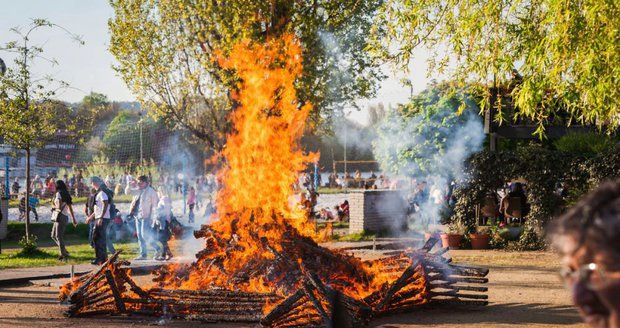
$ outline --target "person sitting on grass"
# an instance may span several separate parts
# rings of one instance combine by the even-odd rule
[[[561,275],[572,294],[573,301],[584,321],[591,327],[620,327],[620,179],[613,182],[607,182],[583,198],[579,203],[563,216],[553,222],[550,232],[550,240],[555,249],[559,252],[562,258],[562,264]]]
[[[339,214],[339,219],[341,222],[344,221],[348,221],[350,213],[349,203],[348,200],[345,200],[339,207],[338,216]]]
[[[330,221],[335,221],[336,219],[333,213],[327,209],[326,208],[322,208],[319,212],[319,216],[321,220]]]

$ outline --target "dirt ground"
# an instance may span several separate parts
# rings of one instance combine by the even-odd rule
[[[376,319],[371,323],[371,327],[395,328],[401,327],[584,327],[575,310],[570,304],[570,295],[564,288],[557,273],[557,259],[554,254],[543,252],[521,253],[511,253],[499,251],[462,251],[450,251],[455,262],[475,264],[489,267],[489,306],[481,308],[447,308],[425,309],[410,313]],[[62,316],[63,306],[56,304],[58,286],[43,286],[35,285],[0,288],[0,327],[146,327],[160,325],[171,327],[245,327],[248,325],[226,325],[179,321],[165,322],[155,318],[139,318],[105,317],[81,319],[69,319]],[[362,257],[376,256],[367,252]]]

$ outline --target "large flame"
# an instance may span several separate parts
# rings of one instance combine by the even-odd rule
[[[162,286],[189,289],[207,289],[215,287],[255,292],[281,292],[285,294],[296,288],[301,275],[308,270],[316,273],[335,288],[351,296],[364,297],[383,288],[397,277],[398,272],[386,270],[382,263],[363,262],[352,256],[320,247],[311,238],[315,227],[309,222],[306,212],[291,202],[294,182],[308,163],[318,159],[318,154],[305,154],[300,147],[299,141],[304,131],[306,119],[313,106],[309,104],[300,105],[296,97],[295,82],[302,73],[301,46],[292,35],[285,35],[262,44],[245,41],[238,44],[227,54],[220,54],[218,62],[224,68],[234,72],[238,91],[232,96],[237,105],[230,117],[234,127],[222,152],[224,166],[218,174],[223,187],[216,196],[217,220],[210,227],[204,226],[196,235],[206,239],[206,248],[195,256],[199,259],[190,266],[170,266],[161,271],[155,279]]]
[[[219,63],[223,68],[234,70],[239,80],[236,88],[240,91],[232,96],[239,105],[231,115],[235,131],[227,137],[226,146],[222,153],[226,163],[224,169],[220,171],[220,178],[223,182],[223,189],[217,194],[216,203],[220,220],[213,227],[225,235],[272,231],[276,234],[283,229],[273,229],[272,225],[281,226],[286,222],[305,234],[311,232],[305,213],[298,207],[290,206],[289,201],[293,192],[292,187],[300,171],[304,169],[307,163],[316,159],[316,154],[305,155],[298,144],[303,132],[307,116],[312,109],[310,104],[298,105],[294,83],[302,72],[301,48],[292,36],[287,35],[279,39],[275,39],[264,45],[253,44],[247,41],[237,44],[227,57],[220,57]]]

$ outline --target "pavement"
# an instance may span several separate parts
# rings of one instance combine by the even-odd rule
[[[67,265],[44,267],[22,268],[6,269],[0,270],[0,287],[7,287],[27,283],[38,280],[45,280],[61,278],[70,278],[72,270],[75,275],[80,275],[85,274],[99,267],[98,266],[87,264],[79,264],[75,265]],[[129,266],[134,274],[147,274],[167,263],[172,263],[185,261],[181,259],[173,262],[165,262],[150,260],[136,261],[132,261]]]

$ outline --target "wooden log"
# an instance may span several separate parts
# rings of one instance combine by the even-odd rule
[[[84,292],[89,286],[95,278],[100,277],[104,269],[107,269],[108,265],[116,260],[122,251],[123,250],[118,250],[105,261],[84,283],[84,284],[70,294],[69,298],[71,299],[75,296],[73,295],[83,294]]]
[[[139,296],[143,298],[148,298],[149,294],[136,284],[134,280],[130,277],[126,271],[121,270],[119,273],[120,276],[124,281],[126,283],[130,286],[130,290]]]
[[[458,286],[454,285],[454,283],[440,283],[436,284],[430,284],[431,289],[448,289],[458,291],[471,291],[482,292],[486,292],[488,291],[488,287],[478,286],[471,286],[467,285],[467,286],[458,285]]]
[[[443,305],[451,307],[451,308],[455,306],[484,306],[488,305],[489,302],[486,300],[461,300],[453,298],[451,299],[431,299],[431,303],[430,301],[429,304],[436,305]]]
[[[125,305],[123,301],[117,285],[116,284],[114,277],[111,271],[107,269],[104,273],[106,277],[107,281],[112,292],[117,310],[121,313],[124,313],[126,310]]]
[[[437,256],[441,256],[447,252],[449,251],[449,247],[443,247],[436,251],[437,252],[432,253],[432,255]]]
[[[418,251],[421,251],[427,253],[432,249],[439,240],[439,239],[434,236],[431,236],[425,243],[421,249]]]
[[[261,324],[265,326],[270,326],[272,323],[283,315],[290,311],[292,305],[296,303],[302,299],[306,293],[300,288],[297,292],[287,298],[279,304],[266,315],[261,319]]]
[[[395,293],[401,289],[406,283],[408,279],[412,277],[416,271],[419,262],[414,260],[414,263],[404,271],[402,275],[395,281],[391,285],[380,302],[377,307],[378,310],[381,310],[385,308]]]
[[[329,328],[333,327],[331,319],[331,316],[327,314],[327,313],[321,304],[322,303],[318,300],[314,294],[314,287],[309,284],[305,284],[304,288],[302,289],[308,298],[313,304],[316,310],[319,314],[323,320],[324,324],[325,327]]]
[[[450,291],[446,292],[431,292],[429,293],[431,297],[439,297],[443,296],[450,297],[455,297],[459,299],[473,299],[484,300],[488,299],[488,295],[484,294],[462,294],[455,291]]]
[[[178,306],[192,308],[198,308],[207,307],[207,308],[219,311],[262,311],[264,303],[260,302],[250,303],[243,303],[220,301],[213,301],[209,299],[205,299],[201,301],[192,300],[172,299],[151,298],[147,299],[123,298],[123,301],[127,303],[138,304],[157,304],[165,306]]]
[[[318,314],[319,313],[306,312],[305,313],[295,314],[297,315],[292,315],[284,317],[279,321],[274,322],[273,326],[277,327],[280,326],[284,326],[292,324],[294,324],[298,321],[302,319],[307,319],[305,320],[313,321],[319,319]]]
[[[106,284],[104,275],[101,274],[89,281],[89,285],[80,292],[77,292],[79,288],[74,291],[68,296],[69,302],[75,302],[88,297],[93,293],[95,293],[102,287]]]
[[[220,296],[233,297],[237,296],[242,297],[270,298],[275,298],[280,297],[274,293],[260,293],[250,292],[234,291],[223,289],[197,290],[175,289],[171,289],[153,288],[148,291],[148,293],[158,293],[183,296],[187,295],[208,296]]]
[[[413,298],[417,296],[421,296],[425,291],[425,287],[423,286],[419,288],[412,288],[406,291],[393,296],[392,301],[390,302],[395,302],[395,303],[407,300]]]
[[[429,276],[429,282],[437,281],[441,281],[453,283],[463,282],[464,283],[470,283],[481,284],[488,283],[488,278],[472,277],[463,277],[455,276],[449,275],[451,276],[446,276],[442,274],[435,274],[437,275]]]
[[[251,323],[255,322],[259,322],[261,318],[261,314],[176,314],[175,317],[188,319],[189,320],[205,321],[212,322],[218,322],[222,321],[227,322],[247,322]]]
[[[489,274],[489,269],[485,268],[461,265],[433,263],[426,266],[432,271],[436,271],[444,274],[465,276],[478,277],[485,277]]]

